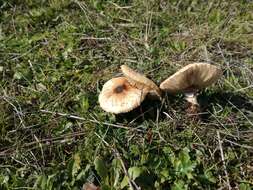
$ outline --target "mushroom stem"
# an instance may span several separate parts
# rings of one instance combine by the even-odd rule
[[[186,99],[188,103],[190,103],[189,107],[187,108],[186,112],[196,119],[198,119],[198,115],[197,115],[200,111],[200,106],[197,100],[197,96],[196,93],[192,92],[190,93],[185,93],[185,99]]]
[[[190,103],[193,105],[195,105],[199,106],[199,102],[198,104],[196,93],[192,92],[188,93],[185,93],[185,99]]]

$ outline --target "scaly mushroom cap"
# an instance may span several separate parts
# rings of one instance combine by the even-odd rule
[[[144,99],[147,93],[143,91],[132,86],[125,77],[117,77],[119,78],[114,78],[110,80],[105,83],[99,96],[99,101],[101,108],[107,112],[115,113],[115,114],[128,112],[139,106]]]
[[[146,91],[152,95],[154,95],[160,98],[161,98],[161,91],[157,85],[151,80],[146,77],[146,76],[142,74],[137,72],[125,65],[122,65],[121,68],[123,74],[127,79],[132,86],[134,86],[139,89],[142,90]]]
[[[193,92],[206,87],[217,81],[222,75],[222,73],[221,69],[213,65],[206,63],[194,63],[186,66],[181,69],[164,81],[160,84],[160,88],[171,93],[186,92]]]

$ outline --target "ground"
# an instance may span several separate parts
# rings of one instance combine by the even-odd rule
[[[113,0],[109,1],[99,0],[0,0],[0,164],[0,189],[81,189],[84,183],[90,182],[104,189],[137,189],[136,185],[144,190],[155,189],[233,189],[248,190],[253,187],[253,32],[253,3],[249,0],[191,0],[180,1],[152,0]],[[138,71],[143,73],[158,84],[183,66],[195,62],[209,62],[223,69],[223,76],[217,83],[199,93],[198,97],[201,104],[201,118],[195,118],[186,113],[186,103],[182,94],[174,95],[164,94],[162,102],[147,99],[139,108],[127,114],[115,115],[103,111],[98,104],[98,96],[104,83],[113,77],[120,76],[120,65],[125,64]]]

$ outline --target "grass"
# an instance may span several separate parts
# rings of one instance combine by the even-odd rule
[[[103,189],[129,189],[131,184],[133,190],[135,184],[143,189],[231,189],[250,190],[253,186],[253,58],[253,2],[245,0],[235,1],[212,0],[208,1],[196,0],[191,1],[121,0],[110,1],[94,0],[22,0],[0,1],[0,170],[0,189],[81,189],[84,183],[92,182]],[[139,109],[127,114],[117,116],[104,112],[98,105],[97,98],[103,84],[112,77],[118,76],[120,64],[126,64],[150,77],[158,84],[184,65],[197,61],[210,62],[221,67],[224,72],[222,79],[215,85],[200,93],[199,98],[205,113],[200,121],[194,121],[185,114],[185,104],[182,95],[172,96],[166,95],[162,103],[158,102],[152,103],[147,101],[141,106],[146,114],[141,114]]]

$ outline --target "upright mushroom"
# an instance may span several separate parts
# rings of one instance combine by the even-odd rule
[[[114,78],[110,80],[105,83],[99,96],[99,102],[102,109],[108,112],[115,113],[115,114],[124,113],[128,112],[139,106],[144,99],[147,93],[146,92],[131,85],[126,78],[127,77],[117,77],[119,78]]]
[[[199,104],[197,100],[197,94],[198,90],[202,89],[210,85],[215,82],[222,76],[222,72],[221,69],[213,65],[206,63],[194,63],[186,66],[181,69],[164,81],[160,84],[160,88],[165,91],[167,91],[174,94],[177,93],[184,93],[186,101],[187,100],[190,104],[190,108],[188,109],[192,110],[192,113],[196,113],[199,109]]]
[[[161,91],[157,85],[151,80],[149,79],[144,75],[135,71],[129,67],[125,65],[122,65],[121,68],[121,70],[123,74],[127,79],[132,86],[134,86],[139,89],[147,93],[156,98],[162,99],[161,98]]]

